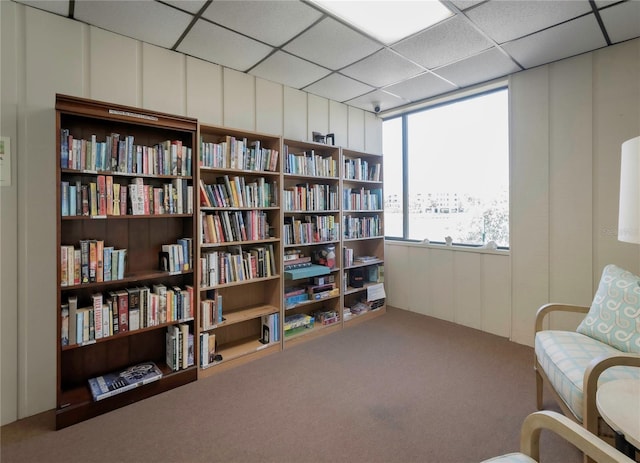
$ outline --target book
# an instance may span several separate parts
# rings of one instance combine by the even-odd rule
[[[61,346],[65,346],[69,345],[69,303],[64,303],[61,307]]]
[[[154,362],[144,362],[142,363],[128,367],[123,370],[95,377],[88,380],[89,385],[94,401],[98,401],[124,392],[158,380],[162,377],[162,373]]]

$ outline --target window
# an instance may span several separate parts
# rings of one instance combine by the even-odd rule
[[[508,90],[500,89],[489,93],[484,93],[399,116],[383,121],[383,131],[385,215],[385,230],[387,237],[422,241],[427,238],[432,242],[444,242],[447,236],[451,237],[454,244],[481,245],[493,240],[500,247],[509,247],[509,153]]]

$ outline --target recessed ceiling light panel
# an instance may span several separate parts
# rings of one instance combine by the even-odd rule
[[[311,0],[329,14],[339,18],[365,33],[379,40],[385,44],[390,45],[402,39],[427,28],[451,16],[452,12],[437,0],[402,0],[398,1],[380,0]]]

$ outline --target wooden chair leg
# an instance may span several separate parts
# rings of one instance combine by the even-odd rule
[[[538,370],[536,369],[535,368],[536,382],[536,393],[537,409],[539,410],[543,410],[543,379]]]

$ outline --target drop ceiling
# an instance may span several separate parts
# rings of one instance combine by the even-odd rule
[[[305,0],[128,0],[124,1],[78,0],[14,0],[19,2],[142,41],[182,53],[313,94],[372,112],[377,104],[383,112],[488,81],[523,70],[640,37],[640,0],[445,0],[441,1],[452,13],[451,17],[388,46]],[[364,12],[368,2],[360,0]]]

